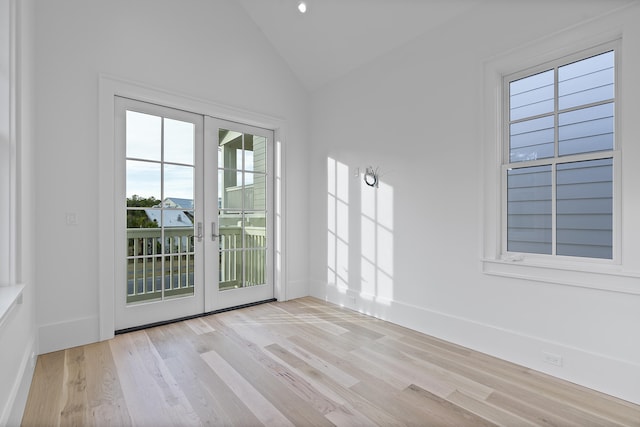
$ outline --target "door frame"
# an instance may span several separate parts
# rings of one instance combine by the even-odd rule
[[[99,120],[99,153],[98,166],[99,170],[98,261],[99,309],[99,340],[113,339],[115,328],[115,288],[117,284],[116,266],[119,261],[116,249],[120,243],[116,227],[117,204],[116,174],[121,173],[117,157],[115,133],[115,97],[118,96],[240,123],[272,130],[274,134],[274,155],[273,222],[273,235],[274,245],[273,264],[274,297],[280,301],[286,300],[287,269],[286,258],[286,191],[284,174],[286,123],[283,119],[184,95],[107,75],[100,75],[98,104]]]

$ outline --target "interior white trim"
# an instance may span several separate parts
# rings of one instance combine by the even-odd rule
[[[98,251],[99,263],[99,340],[105,340],[113,337],[115,328],[115,262],[115,222],[113,204],[115,197],[115,166],[116,164],[114,134],[115,95],[155,104],[272,130],[274,131],[274,141],[281,151],[280,163],[276,165],[276,173],[285,174],[282,159],[286,150],[286,119],[272,116],[185,95],[108,75],[102,74],[99,77],[99,192],[101,196],[99,202],[99,247]],[[281,300],[286,296],[286,223],[284,216],[286,212],[286,197],[285,188],[280,188],[279,206],[274,207],[280,218],[280,225],[276,227],[276,244],[279,249],[277,263],[281,272],[275,276],[274,291],[277,298]],[[284,177],[280,175],[280,185],[284,187]]]
[[[14,285],[12,286],[0,286],[0,331],[1,331],[5,321],[7,320],[12,310],[16,304],[22,304],[22,295],[25,285]]]
[[[66,349],[98,341],[99,320],[97,315],[67,320],[60,322],[41,325],[38,328],[39,352],[43,354]]]

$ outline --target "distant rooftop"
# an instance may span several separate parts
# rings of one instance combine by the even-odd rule
[[[189,227],[193,226],[193,222],[189,215],[186,212],[177,210],[168,210],[162,211],[157,209],[145,209],[145,213],[151,221],[156,222],[159,226],[161,223],[161,216],[163,211],[164,214],[164,220],[161,224],[165,227]]]
[[[194,204],[193,203],[193,199],[176,198],[172,197],[165,198],[163,203],[163,207],[176,208],[189,209],[193,209]]]

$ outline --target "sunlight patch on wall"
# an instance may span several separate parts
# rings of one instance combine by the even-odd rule
[[[360,217],[361,225],[361,290],[360,295],[363,299],[374,300],[381,303],[388,304],[393,300],[394,294],[394,245],[393,226],[394,222],[393,207],[393,187],[383,182],[379,182],[377,188],[372,188],[362,181],[361,186],[361,213]]]
[[[336,286],[340,292],[346,293],[349,283],[349,169],[347,165],[329,157],[327,161],[327,277],[327,284]]]

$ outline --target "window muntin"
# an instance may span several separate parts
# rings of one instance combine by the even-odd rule
[[[613,259],[613,215],[615,127],[615,51],[608,50],[570,62],[560,61],[539,72],[505,78],[505,88],[508,100],[505,113],[508,118],[503,169],[505,185],[505,213],[505,251],[549,255],[609,259]]]

